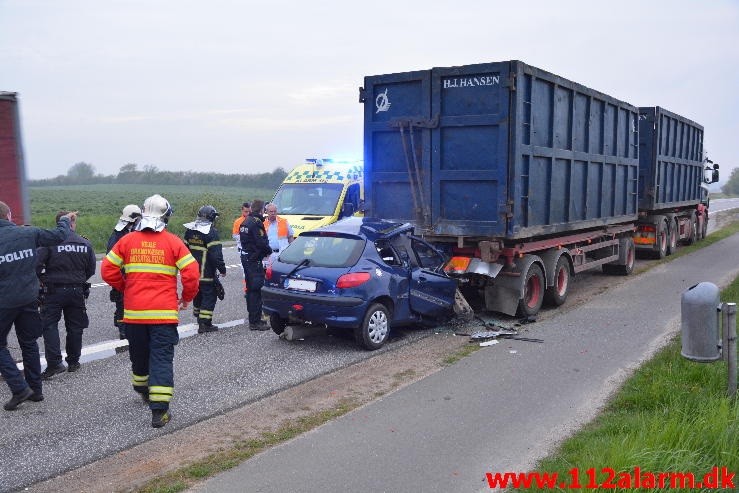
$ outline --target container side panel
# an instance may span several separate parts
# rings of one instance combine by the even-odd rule
[[[659,107],[639,108],[639,164],[639,209],[647,213],[669,210],[681,207],[696,205],[700,201],[703,176],[703,150],[702,146],[703,134],[703,127],[688,119]]]

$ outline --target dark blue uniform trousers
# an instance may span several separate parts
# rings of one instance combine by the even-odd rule
[[[176,324],[130,324],[126,325],[126,332],[129,343],[129,355],[132,365],[132,383],[135,391],[144,394],[148,392],[150,409],[168,409],[173,393],[174,379],[173,370],[174,346],[180,342]]]
[[[242,263],[245,272],[246,290],[246,300],[249,323],[257,323],[261,321],[262,313],[262,299],[261,290],[264,284],[265,278],[265,271],[261,261],[244,261],[242,255]]]
[[[42,325],[38,310],[38,305],[35,300],[27,305],[14,308],[0,308],[0,372],[6,381],[12,393],[17,394],[29,387],[36,392],[41,393],[42,387],[40,359],[37,341],[42,332]],[[24,370],[22,375],[7,348],[7,338],[14,323],[15,329],[22,355]]]
[[[199,321],[208,321],[212,320],[217,298],[214,283],[213,281],[200,281],[199,286],[199,290],[193,301],[193,312],[195,316],[197,316]]]
[[[89,326],[89,321],[86,309],[84,296],[82,287],[55,287],[53,293],[46,294],[41,309],[41,315],[43,327],[44,350],[48,368],[53,368],[62,364],[62,356],[58,324],[63,314],[66,330],[66,363],[78,363],[81,355],[83,330]]]

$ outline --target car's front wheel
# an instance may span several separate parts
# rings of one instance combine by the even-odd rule
[[[389,320],[389,312],[386,306],[380,303],[374,303],[369,308],[365,316],[361,325],[354,330],[356,343],[369,350],[375,350],[380,348],[388,339],[390,329]]]
[[[276,313],[270,313],[270,325],[272,329],[276,334],[281,335],[284,331],[287,325],[287,320],[282,318]]]

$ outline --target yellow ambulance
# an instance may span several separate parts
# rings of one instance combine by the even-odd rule
[[[305,164],[298,166],[291,171],[283,181],[272,200],[277,206],[278,215],[287,219],[294,231],[296,236],[306,231],[335,222],[340,219],[360,213],[363,207],[363,165],[361,161],[354,162],[336,161],[329,159],[307,159]]]

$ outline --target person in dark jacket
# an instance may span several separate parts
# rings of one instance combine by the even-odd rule
[[[76,233],[76,220],[72,220],[70,224],[73,233],[61,244],[51,247],[40,247],[37,251],[37,264],[36,271],[42,283],[41,310],[40,310],[43,327],[43,337],[47,367],[41,374],[42,379],[50,379],[55,375],[65,371],[74,372],[80,368],[79,360],[81,355],[83,331],[89,324],[85,301],[89,294],[88,279],[94,275],[96,268],[96,256],[90,241]],[[63,314],[66,330],[66,368],[62,362],[59,331],[58,325]],[[68,212],[62,211],[57,214],[57,221]]]
[[[133,231],[141,216],[141,209],[138,205],[130,204],[123,208],[122,213],[109,238],[106,249],[106,255],[110,251],[120,238]],[[126,339],[126,330],[123,321],[124,310],[122,293],[111,287],[110,296],[110,301],[115,303],[114,321],[114,325],[118,330],[120,340]]]
[[[198,333],[214,332],[219,329],[212,322],[217,297],[216,288],[218,281],[217,275],[226,276],[226,270],[219,233],[214,224],[219,214],[217,210],[211,205],[204,205],[198,210],[196,221],[184,224],[186,229],[184,240],[192,255],[198,262],[200,271],[199,290],[193,301],[193,314],[198,320]]]
[[[71,220],[76,219],[76,213],[70,213],[59,218],[56,229],[50,230],[33,227],[20,227],[11,222],[12,214],[6,203],[0,201],[0,371],[12,393],[11,399],[3,405],[5,410],[13,410],[26,400],[43,401],[40,358],[37,340],[42,334],[42,325],[38,310],[39,281],[36,274],[36,249],[40,246],[52,246],[63,242],[71,232],[70,225]],[[7,347],[7,338],[14,324],[23,360],[23,375],[19,370]]]
[[[241,260],[245,275],[246,289],[246,300],[249,326],[251,330],[269,330],[269,326],[262,320],[262,304],[261,289],[264,283],[265,271],[262,261],[271,254],[272,250],[269,245],[264,225],[264,219],[262,212],[265,202],[261,200],[253,200],[251,214],[242,222],[239,230],[242,249],[241,254]]]

